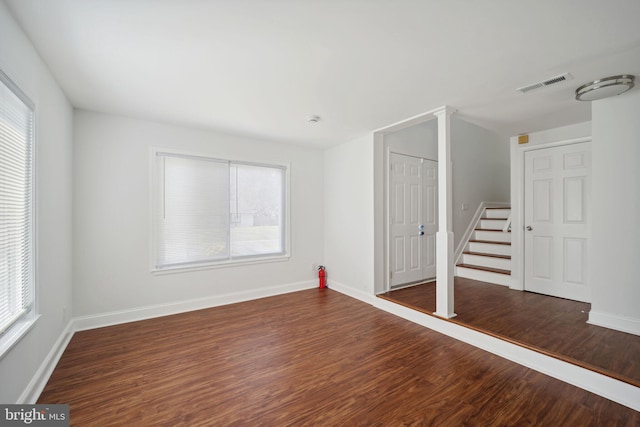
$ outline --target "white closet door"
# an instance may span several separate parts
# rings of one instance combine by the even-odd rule
[[[591,161],[590,141],[582,143],[531,151],[525,153],[525,290],[585,302],[590,302],[588,259],[589,261]]]
[[[435,235],[437,231],[437,162],[400,154],[391,153],[390,158],[391,165],[389,186],[390,190],[390,234],[389,238],[390,266],[391,279],[389,283],[392,287],[419,281],[435,277],[436,250],[435,243]]]

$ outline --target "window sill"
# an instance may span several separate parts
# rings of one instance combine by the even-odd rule
[[[0,360],[32,329],[40,317],[40,314],[31,314],[16,322],[0,339]]]
[[[280,262],[289,261],[290,257],[287,253],[286,255],[269,256],[261,257],[255,257],[243,259],[238,259],[206,263],[194,265],[175,266],[163,268],[158,268],[154,267],[150,270],[152,274],[157,275],[171,274],[220,268],[234,267],[267,263]]]

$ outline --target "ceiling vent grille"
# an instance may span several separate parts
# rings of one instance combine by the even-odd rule
[[[521,93],[525,93],[541,88],[569,80],[573,78],[569,73],[565,73],[560,75],[552,77],[543,81],[538,82],[525,86],[515,89]]]

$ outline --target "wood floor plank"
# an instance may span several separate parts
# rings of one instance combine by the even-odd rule
[[[613,377],[640,387],[640,337],[635,335],[593,325],[586,323],[591,304],[527,292],[515,291],[503,286],[457,277],[455,281],[455,309],[457,316],[452,321],[511,341]],[[435,312],[435,283],[429,283],[386,293],[385,298],[430,313]]]
[[[482,425],[640,425],[640,413],[382,311],[329,289],[304,291],[237,304],[77,333],[73,338],[40,397],[39,403],[70,403],[72,426],[201,426],[224,425],[309,426]]]

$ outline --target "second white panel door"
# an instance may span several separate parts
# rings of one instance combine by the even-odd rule
[[[437,162],[391,152],[390,157],[391,168],[389,185],[390,193],[389,201],[390,223],[389,250],[390,258],[391,288],[436,277],[436,244],[435,237],[437,230]]]

